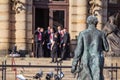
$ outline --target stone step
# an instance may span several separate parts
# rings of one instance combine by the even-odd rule
[[[31,65],[29,64],[34,65],[38,65],[53,66],[57,66],[57,63],[50,63],[51,59],[52,58],[14,58],[15,64],[18,65]],[[52,71],[54,74],[57,74],[57,71],[54,71],[57,69],[53,68],[30,68],[23,67],[19,68],[15,68],[17,69],[17,74],[20,74],[22,71],[24,76],[25,74],[26,78],[30,79],[28,80],[33,80],[33,76],[40,70],[42,70],[44,75],[43,76],[41,80],[45,80],[46,75],[47,73]],[[70,71],[72,69],[68,68],[63,68],[62,71],[64,74],[65,75],[63,79],[61,80],[74,80],[74,78]],[[11,79],[9,80],[15,80],[15,72],[10,70],[12,70],[12,68],[7,68],[7,80]],[[71,66],[71,59],[67,60],[66,60],[62,62],[62,66]],[[7,60],[7,64],[10,65],[12,64],[12,58],[8,58]],[[14,77],[11,77],[12,76]]]
[[[51,58],[50,58],[45,59],[47,58],[43,59],[45,58],[36,59],[32,58],[34,59],[24,59],[14,58],[14,60],[13,60],[10,58],[8,59],[7,60],[7,64],[11,64],[12,62],[13,61],[16,63],[14,64],[21,64],[25,63],[29,65],[31,62],[31,65],[40,64],[46,64],[44,65],[50,64]],[[64,60],[62,63],[62,65],[71,65],[71,59],[67,60]],[[53,63],[51,64],[56,64],[54,63]]]
[[[56,63],[50,63],[51,59],[52,58],[14,58],[15,64],[18,65],[31,65],[29,64],[34,65],[38,65],[51,66],[55,66],[58,64]],[[36,80],[32,78],[34,77],[33,76],[40,70],[44,71],[43,72],[43,76],[41,80],[45,80],[46,74],[51,71],[55,74],[58,72],[54,70],[56,69],[54,68],[43,68],[45,67],[41,68],[32,68],[20,67],[18,68],[17,66],[17,74],[23,73],[22,74],[29,80]],[[71,72],[71,68],[62,68],[62,72],[63,72],[65,76],[64,77],[62,80],[75,80],[74,76]],[[12,69],[10,68],[11,67],[7,68],[7,79],[5,80],[15,80],[15,72],[10,70]],[[72,59],[67,59],[69,60],[65,60],[62,62],[62,66],[71,66],[72,62]],[[110,80],[110,76],[111,74],[108,70],[104,69],[104,74],[105,80]],[[7,58],[7,64],[11,65],[12,63],[12,58]],[[105,62],[105,66],[110,66],[109,59],[106,58]],[[118,79],[116,80],[120,80],[120,75],[119,77],[120,71],[119,69],[118,71]],[[3,59],[4,58],[0,58],[0,64],[2,63]],[[1,77],[2,77],[1,73],[2,73],[0,70],[0,80],[2,80]],[[116,62],[117,62],[117,60],[113,61]],[[115,79],[115,75],[114,73],[114,77]],[[119,63],[118,65],[120,65]]]

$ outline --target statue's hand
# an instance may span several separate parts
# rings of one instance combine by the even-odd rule
[[[75,73],[76,69],[76,67],[74,66],[72,66],[71,73]]]

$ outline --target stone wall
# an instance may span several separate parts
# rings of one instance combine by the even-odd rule
[[[10,40],[9,34],[10,30],[9,29],[9,4],[8,6],[9,0],[0,0],[0,54],[4,54],[7,53],[9,46],[9,38]]]
[[[86,24],[87,26],[86,21],[86,19],[89,14],[89,7],[91,7],[87,4],[89,3],[88,0],[70,0],[69,5],[70,3],[69,8],[69,16],[70,14],[69,19],[69,30],[71,35],[71,39],[75,39],[76,37],[77,35],[78,37],[79,32],[85,29],[86,29]],[[100,31],[102,29],[104,25],[107,21],[107,0],[101,0],[103,1],[99,0],[95,0],[95,4],[98,5],[94,7],[93,12],[94,10],[97,15],[99,23],[98,23],[97,27]]]
[[[86,29],[86,20],[88,11],[87,8],[87,0],[70,0],[70,8],[69,13],[70,11],[69,15],[70,15],[69,25],[69,29],[71,36],[72,40],[73,39],[77,38],[75,37],[78,36],[79,32],[85,29]]]

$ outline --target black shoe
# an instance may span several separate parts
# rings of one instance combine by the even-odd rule
[[[63,60],[64,59],[60,59],[59,62]]]
[[[54,61],[49,62],[52,63],[54,63]]]
[[[55,63],[59,62],[57,61],[57,60],[53,62]]]

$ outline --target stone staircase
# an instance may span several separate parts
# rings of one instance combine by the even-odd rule
[[[47,73],[52,72],[54,73],[52,74],[57,74],[56,67],[55,68],[51,67],[48,68],[44,67],[46,68],[42,67],[41,68],[37,67],[33,67],[35,68],[31,67],[17,67],[16,70],[17,75],[18,74],[22,74],[23,76],[29,80],[35,80],[37,79],[33,79],[33,77],[36,73],[40,71],[40,70],[43,71],[43,75],[41,79],[42,80],[46,80],[45,78]],[[37,65],[41,66],[39,65],[44,66],[57,66],[57,63],[50,63],[51,59],[52,58],[14,58],[15,64],[18,65]],[[64,78],[63,76],[62,80],[75,80],[74,75],[70,72],[71,70],[71,68],[62,68],[62,72],[64,73]],[[8,69],[7,67],[7,71],[6,75],[7,73],[6,77],[7,76],[6,80],[15,80],[16,75],[15,77],[15,71],[13,70],[11,70],[13,69],[9,67]],[[62,66],[71,66],[71,62],[72,60],[70,59],[68,60],[66,60],[62,62]],[[8,58],[7,60],[7,64],[10,65],[12,64],[12,58]],[[2,76],[0,75],[0,80],[2,80]],[[51,79],[54,80],[54,79],[55,78]],[[1,74],[1,71],[0,73]]]
[[[17,75],[20,74],[21,74],[26,78],[29,80],[35,80],[37,79],[33,79],[33,77],[37,72],[41,70],[42,72],[43,70],[43,75],[41,79],[42,80],[46,80],[45,78],[47,73],[51,72],[51,71],[55,74],[57,73],[56,68],[57,67],[52,68],[54,67],[47,67],[49,68],[43,67],[33,67],[35,68],[31,67],[18,67],[16,68],[17,72],[16,70]],[[50,63],[51,59],[52,58],[30,58],[26,57],[28,58],[14,58],[15,64],[18,65],[27,65],[31,66],[29,65],[33,66],[31,65],[46,66],[57,66],[57,63]],[[64,78],[63,76],[62,80],[75,80],[77,79],[73,77],[75,76],[71,73],[71,68],[62,68],[62,72],[64,73]],[[9,67],[7,69],[6,77],[7,76],[6,80],[16,80],[15,77],[16,77],[15,75],[15,71],[11,70],[13,69]],[[116,59],[118,58],[113,59],[107,58],[105,60],[105,66],[110,66],[112,62],[113,63],[116,63],[117,61],[118,65],[119,67],[120,65],[118,61],[120,60],[120,58]],[[108,70],[104,69],[104,76],[105,80],[111,80],[110,76],[111,76],[110,72]],[[62,62],[62,66],[71,66],[72,60],[73,59],[69,59],[67,60],[66,60]],[[7,60],[7,64],[10,65],[12,64],[12,58],[8,58]],[[116,80],[120,80],[120,78],[119,73],[120,75],[120,70],[118,70],[118,79]],[[2,76],[1,72],[2,74],[1,68],[0,71],[0,80],[2,80]],[[4,58],[0,58],[0,64],[2,63],[3,59]],[[113,74],[114,76],[115,78],[115,73]],[[54,80],[54,78],[50,79],[53,80]],[[112,79],[115,80],[117,79]]]

